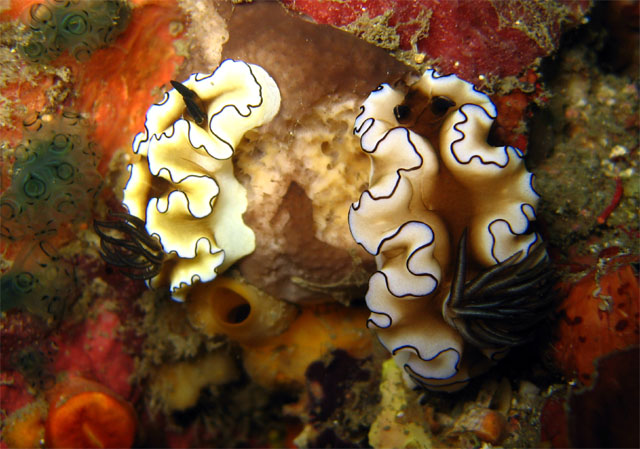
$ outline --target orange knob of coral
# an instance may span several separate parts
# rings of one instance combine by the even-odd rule
[[[67,397],[62,393],[57,400],[51,402],[46,427],[46,446],[53,448],[128,448],[132,446],[136,430],[136,420],[132,407],[127,403],[104,391],[86,391]]]

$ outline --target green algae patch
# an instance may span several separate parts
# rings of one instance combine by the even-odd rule
[[[374,447],[417,448],[432,448],[433,444],[430,432],[423,424],[425,421],[423,417],[424,413],[412,395],[408,394],[402,378],[402,372],[392,358],[382,364],[382,381],[380,385],[381,401],[381,410],[376,419],[372,424],[369,433],[369,443]]]

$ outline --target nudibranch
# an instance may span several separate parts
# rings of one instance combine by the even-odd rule
[[[551,285],[548,255],[539,235],[531,229],[539,196],[533,188],[533,175],[525,169],[522,151],[511,146],[495,147],[486,142],[497,112],[489,97],[454,75],[442,76],[429,69],[423,75],[392,86],[384,83],[369,95],[356,119],[354,131],[371,162],[369,186],[349,211],[349,225],[354,239],[376,258],[377,271],[370,278],[366,301],[371,313],[368,323],[404,371],[405,380],[409,385],[449,391],[458,390],[507,352],[508,348],[526,341],[549,310]]]
[[[144,253],[148,262],[156,266],[143,273],[151,287],[156,288],[169,284],[172,299],[184,301],[191,286],[198,282],[209,282],[236,261],[255,250],[254,232],[244,223],[242,215],[247,207],[247,192],[234,176],[232,157],[236,147],[246,132],[270,121],[280,109],[280,92],[275,82],[265,70],[257,65],[226,59],[212,74],[194,73],[183,83],[173,82],[174,88],[167,92],[161,102],[150,107],[146,115],[145,130],[134,137],[133,145],[134,160],[128,167],[130,177],[124,191],[124,204],[129,214],[128,229],[119,229],[137,238],[138,248],[131,251]]]

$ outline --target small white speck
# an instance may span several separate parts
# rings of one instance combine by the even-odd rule
[[[624,156],[628,154],[628,149],[625,147],[621,145],[615,145],[612,149],[609,155],[609,158],[614,158]]]
[[[620,172],[620,177],[623,178],[630,178],[634,173],[634,168],[630,167]]]

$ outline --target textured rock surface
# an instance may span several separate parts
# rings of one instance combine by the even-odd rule
[[[346,219],[349,205],[366,182],[368,164],[351,132],[352,122],[359,104],[373,88],[383,81],[396,78],[409,69],[381,51],[342,31],[309,23],[273,3],[236,6],[228,26],[230,38],[223,48],[223,58],[235,58],[264,67],[277,82],[282,98],[281,112],[272,122],[261,129],[259,134],[249,134],[237,151],[237,175],[248,191],[248,208],[244,218],[256,234],[256,251],[241,262],[240,270],[249,281],[276,297],[297,302],[325,300],[329,297],[347,301],[362,292],[366,279],[362,272],[371,266],[372,260],[352,242]]]
[[[433,61],[441,73],[455,73],[468,81],[476,83],[480,74],[487,78],[518,75],[538,58],[549,54],[557,47],[562,31],[568,27],[578,25],[589,6],[590,2],[555,1],[551,2],[453,1],[440,2],[432,0],[390,2],[383,0],[338,2],[331,0],[283,0],[284,4],[293,10],[305,13],[319,23],[330,24],[347,30],[374,44],[392,51],[399,55],[406,51],[404,58],[410,63],[421,63],[426,60]]]

